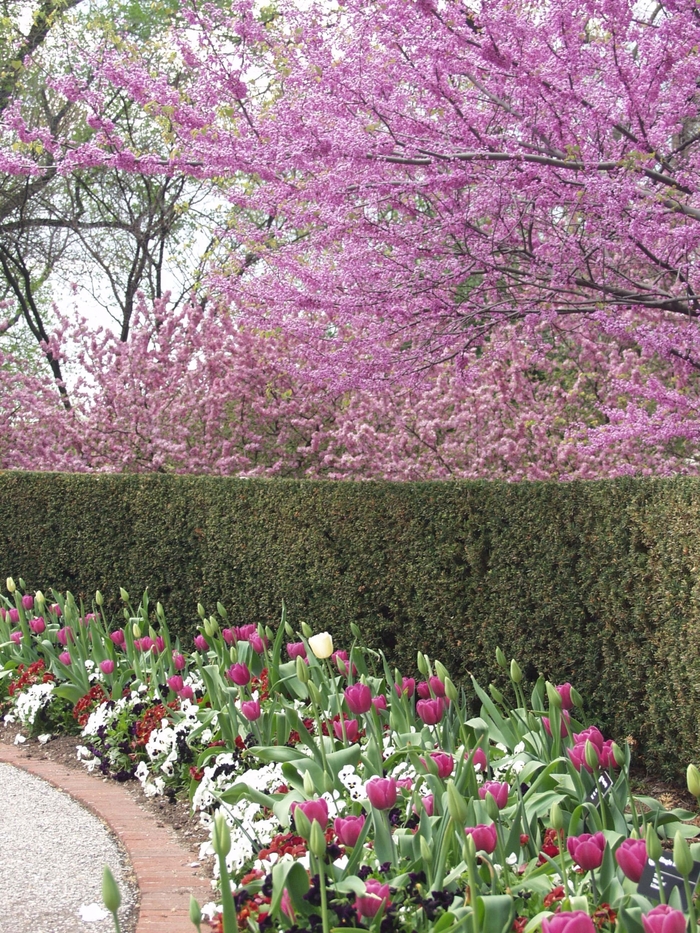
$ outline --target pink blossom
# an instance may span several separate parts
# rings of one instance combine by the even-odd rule
[[[551,917],[543,919],[542,924],[542,933],[596,933],[596,929],[589,915],[584,911],[569,911],[571,912],[562,911],[555,914]]]
[[[178,694],[183,689],[184,685],[183,678],[179,675],[173,675],[167,679],[167,684],[170,690]]]
[[[345,730],[345,736],[348,742],[356,742],[359,737],[359,724],[357,720],[353,719],[346,719],[343,723],[336,721],[333,722],[333,731],[336,738],[342,741],[343,737],[343,727]]]
[[[125,643],[125,632],[121,629],[117,629],[109,634],[110,640],[118,647],[124,647]]]
[[[430,725],[434,725],[440,722],[443,716],[444,710],[444,703],[441,698],[420,700],[416,704],[416,712],[425,724]]]
[[[415,680],[412,678],[403,677],[401,684],[395,683],[395,690],[398,696],[406,695],[408,698],[412,697],[415,691]]]
[[[335,818],[333,826],[339,842],[343,845],[351,847],[355,846],[364,826],[365,820],[364,815],[355,816],[351,815],[345,817],[339,817]]]
[[[641,918],[645,933],[685,933],[687,925],[685,914],[681,911],[673,908],[665,904],[656,907],[646,914],[643,914]]]
[[[473,836],[475,846],[477,851],[483,851],[489,854],[494,853],[497,843],[497,832],[495,824],[480,824],[474,827],[469,827],[465,828],[465,834]]]
[[[371,804],[375,809],[384,810],[389,810],[396,804],[397,798],[397,783],[395,779],[391,778],[386,778],[374,777],[365,784],[365,790]]]
[[[64,651],[59,654],[59,660],[65,665],[71,665],[71,656],[68,651]]]
[[[370,919],[376,916],[380,909],[388,907],[391,903],[390,896],[390,889],[389,885],[370,878],[365,883],[365,895],[356,895],[355,902],[355,907],[359,917]]]
[[[100,670],[106,675],[110,675],[114,672],[115,666],[115,662],[110,659],[106,659],[99,663]]]
[[[630,878],[633,882],[638,883],[640,879],[647,861],[647,854],[646,843],[644,839],[633,839],[629,838],[623,840],[614,853],[616,860],[626,877]]]
[[[248,721],[254,721],[261,717],[261,707],[258,700],[241,701],[241,713]]]
[[[38,635],[43,633],[46,628],[46,623],[42,617],[35,617],[29,621],[29,627],[33,633]]]
[[[567,848],[571,857],[580,867],[586,871],[601,867],[605,846],[605,839],[601,831],[594,834],[583,834],[576,837],[570,836],[567,840]]]
[[[368,712],[372,704],[372,698],[369,686],[361,683],[357,683],[344,689],[345,702],[352,713],[359,715]]]
[[[328,810],[328,805],[325,799],[321,797],[297,803],[293,806],[292,813],[298,808],[304,813],[310,822],[316,821],[320,824],[322,829],[326,829],[328,822],[329,815]]]
[[[499,809],[503,809],[507,805],[510,788],[508,782],[485,781],[479,788],[479,795],[483,801],[489,793],[495,801]]]

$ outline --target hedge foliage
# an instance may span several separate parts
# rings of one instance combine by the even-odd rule
[[[554,682],[573,681],[608,734],[637,743],[639,760],[662,775],[681,774],[689,760],[700,761],[699,681],[700,635],[700,482],[692,479],[607,481],[584,483],[349,483],[148,475],[40,474],[0,473],[2,576],[22,577],[28,588],[70,590],[90,604],[97,588],[104,593],[116,622],[120,619],[119,586],[138,597],[147,585],[152,599],[163,602],[171,627],[187,640],[195,629],[197,602],[213,613],[218,599],[225,605],[232,624],[277,622],[283,598],[291,620],[331,631],[340,645],[349,643],[349,622],[358,623],[368,644],[383,647],[405,674],[414,670],[417,649],[441,660],[466,687],[472,671],[480,681],[505,685],[503,672],[495,666],[495,646],[521,661],[530,680],[541,672]]]

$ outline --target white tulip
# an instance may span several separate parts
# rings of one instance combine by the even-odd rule
[[[332,655],[334,650],[332,638],[328,632],[323,632],[308,638],[308,644],[316,658],[321,659],[327,658]]]

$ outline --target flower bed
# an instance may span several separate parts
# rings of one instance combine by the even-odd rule
[[[202,853],[215,856],[214,897],[203,910],[193,901],[192,920],[199,929],[204,915],[217,930],[230,931],[371,929],[377,933],[424,931],[464,933],[590,933],[595,930],[668,933],[696,928],[694,899],[700,853],[690,810],[663,808],[654,798],[634,796],[629,783],[630,748],[617,745],[580,718],[581,700],[570,684],[554,685],[541,678],[526,691],[520,666],[498,652],[498,661],[509,674],[509,697],[473,679],[472,688],[482,704],[479,717],[468,716],[464,699],[441,662],[417,655],[418,680],[392,668],[382,653],[363,648],[357,628],[346,650],[336,650],[328,633],[296,632],[283,617],[277,632],[253,626],[233,627],[220,603],[214,616],[199,607],[200,625],[192,652],[171,639],[162,609],[145,598],[135,607],[123,590],[125,625],[110,629],[103,617],[99,592],[89,614],[69,595],[24,594],[8,579],[9,596],[0,612],[0,699],[5,720],[41,737],[68,730],[76,734],[77,754],[87,767],[120,780],[137,779],[148,796],[187,793],[210,834]],[[700,773],[690,765],[689,790],[700,796]]]

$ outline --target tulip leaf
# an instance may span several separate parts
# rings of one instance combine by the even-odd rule
[[[75,704],[84,696],[84,692],[81,687],[73,684],[63,684],[54,688],[53,694],[74,704]]]
[[[365,883],[357,875],[350,875],[330,887],[338,893],[343,894],[353,893],[359,896],[364,896],[366,889]]]
[[[480,928],[489,933],[508,933],[511,929],[515,913],[515,904],[513,898],[509,895],[490,895],[476,898],[475,910],[477,915],[477,923]]]
[[[306,906],[302,896],[309,890],[309,880],[307,872],[300,862],[283,859],[273,865],[272,873],[273,890],[270,907],[271,912],[275,913],[279,911],[281,901],[284,891],[288,890],[293,906],[300,911]]]

